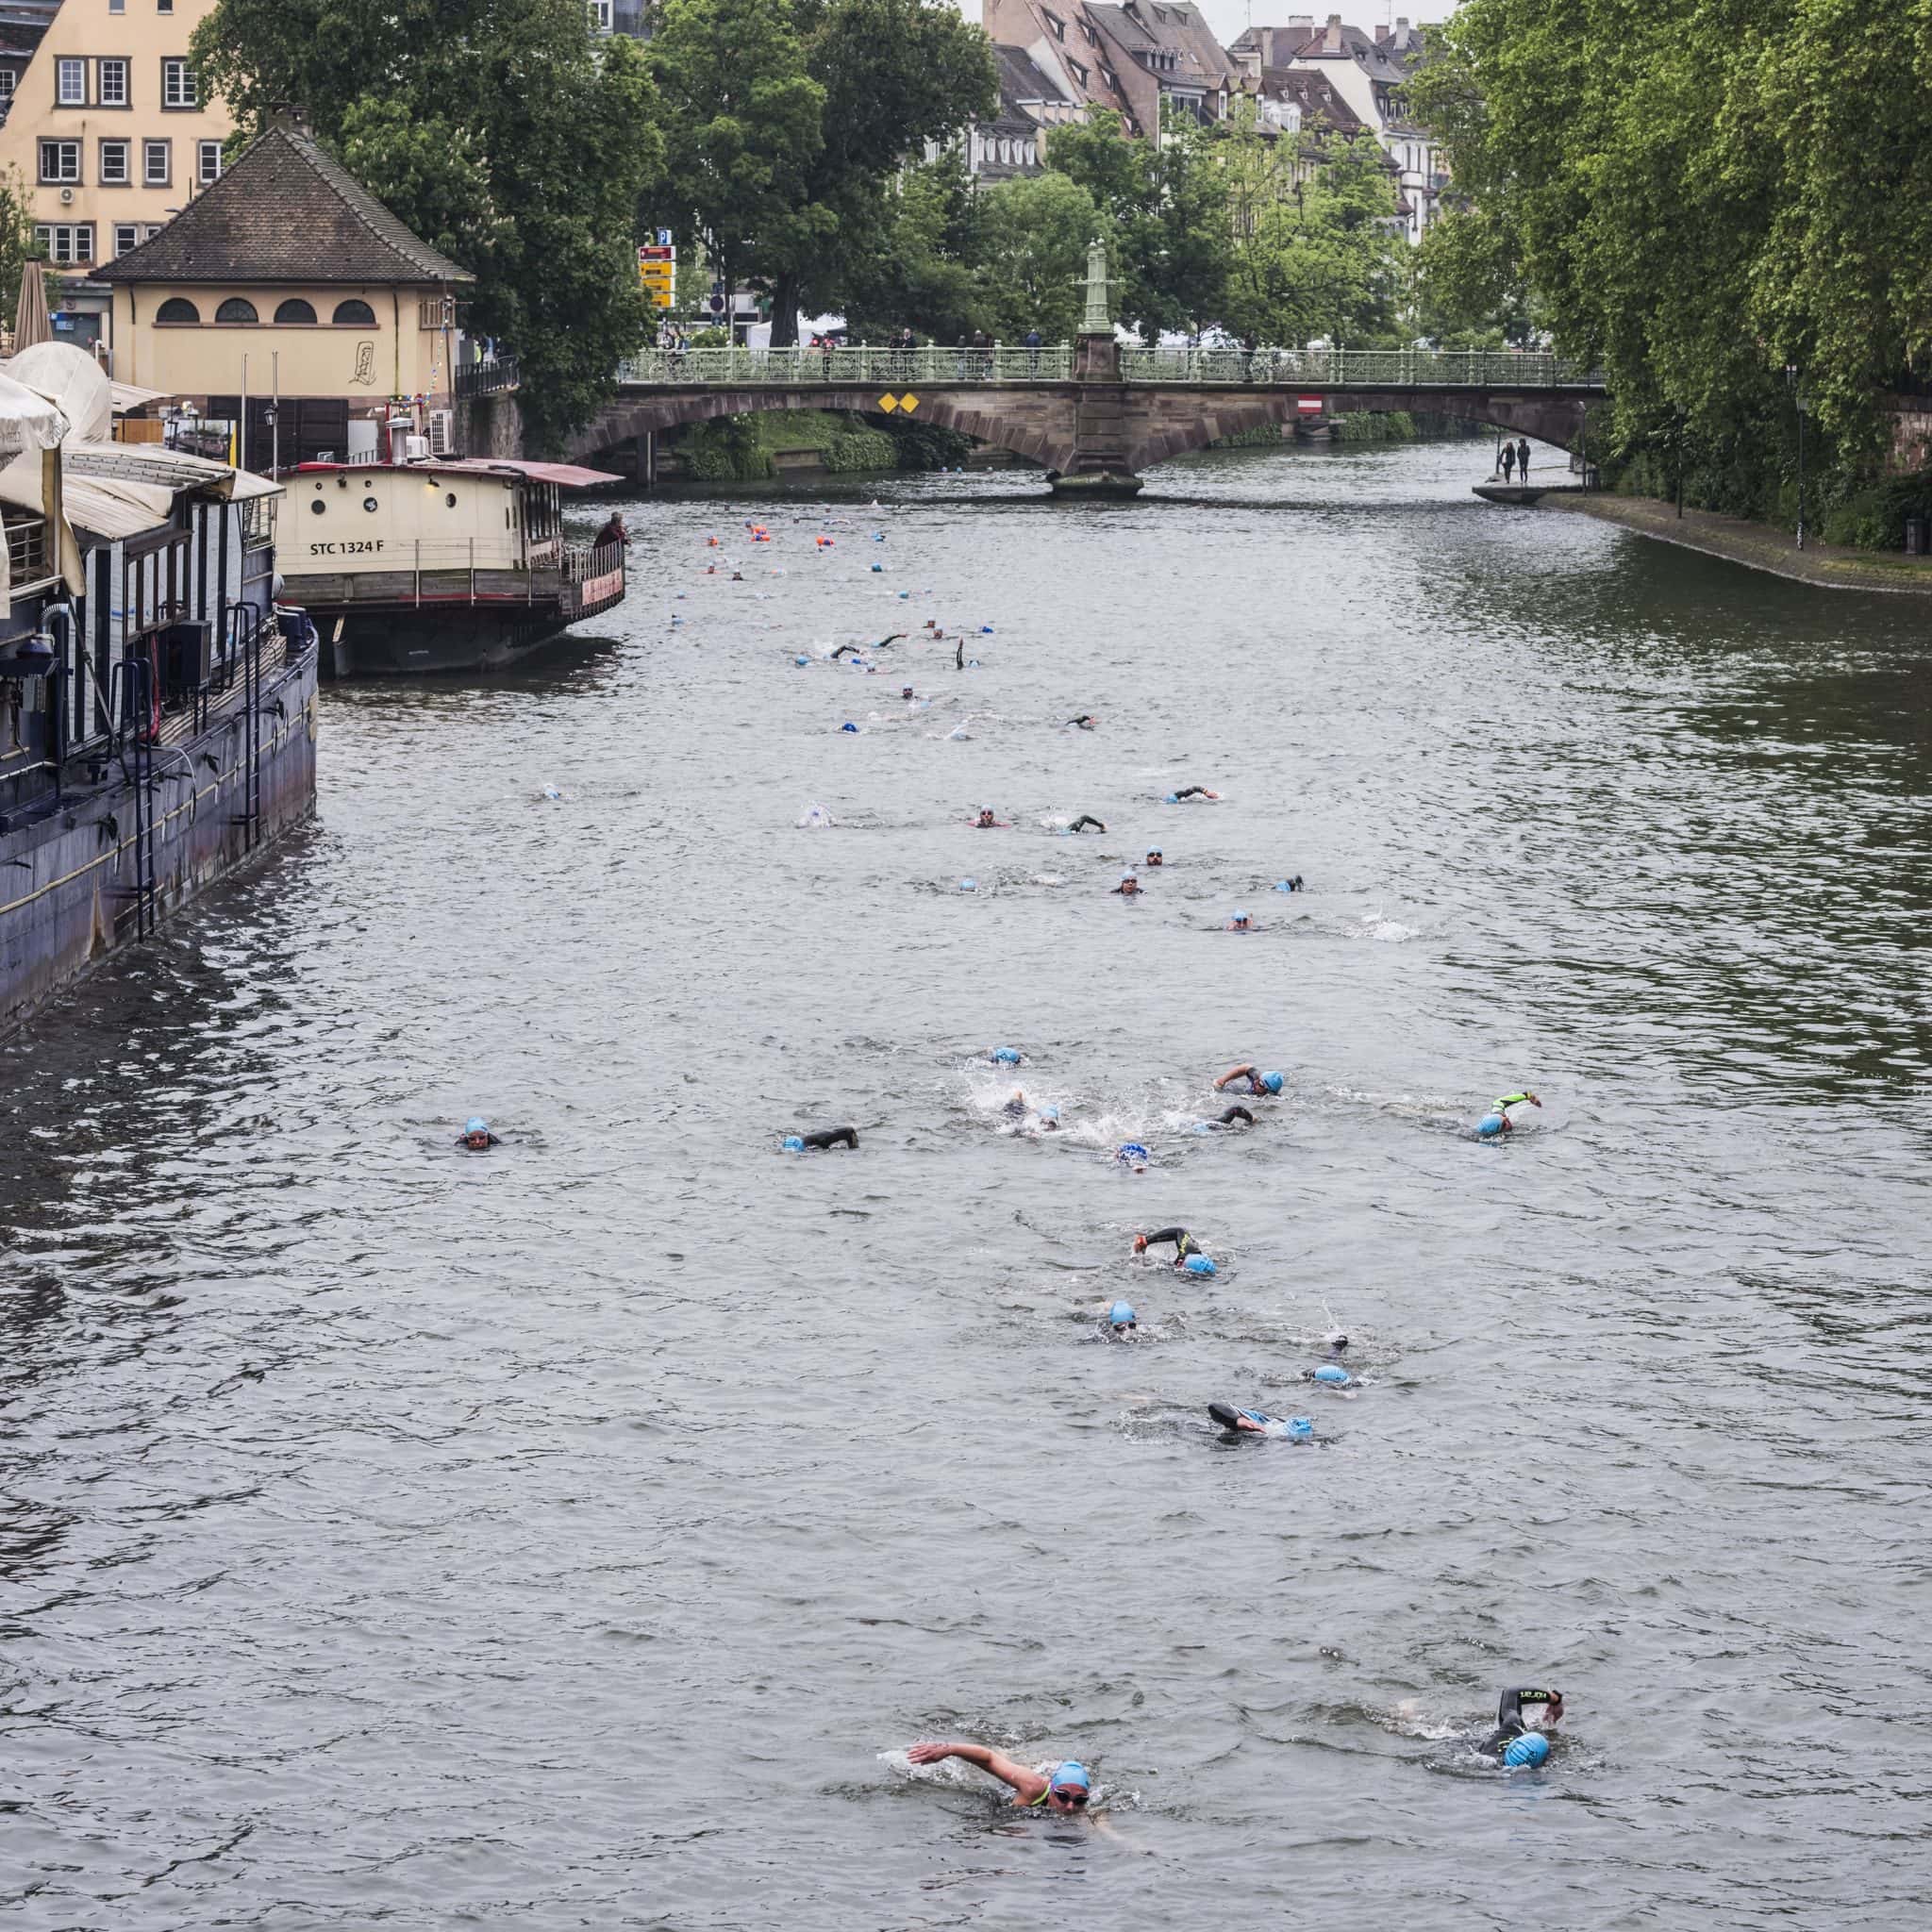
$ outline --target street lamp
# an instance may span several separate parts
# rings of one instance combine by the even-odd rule
[[[1799,499],[1795,546],[1802,552],[1806,543],[1807,508],[1805,468],[1806,420],[1809,406],[1798,389],[1799,372],[1797,364],[1788,362],[1784,372],[1796,414],[1798,438],[1798,476]]]

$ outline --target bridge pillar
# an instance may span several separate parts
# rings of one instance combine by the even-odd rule
[[[1075,498],[1131,498],[1142,489],[1142,481],[1128,463],[1128,393],[1120,377],[1120,350],[1109,326],[1106,334],[1083,333],[1076,339],[1074,364],[1074,456],[1067,468],[1050,482],[1054,495]]]

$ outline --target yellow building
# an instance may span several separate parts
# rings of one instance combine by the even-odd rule
[[[52,263],[62,269],[89,268],[132,251],[221,176],[223,144],[235,124],[218,102],[202,103],[188,56],[190,38],[216,0],[65,0],[22,75],[0,137],[0,170],[16,170],[29,191],[38,234]]]
[[[188,401],[206,418],[248,423],[244,466],[267,467],[272,451],[285,462],[375,452],[380,439],[360,425],[391,423],[396,405],[407,405],[416,429],[444,446],[458,341],[456,293],[475,277],[415,236],[308,137],[284,121],[247,149],[221,179],[150,240],[95,273],[112,291],[112,375],[123,382]],[[272,392],[280,401],[273,425],[265,414]]]

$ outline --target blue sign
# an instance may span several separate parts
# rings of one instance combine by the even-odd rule
[[[657,230],[657,244],[660,246],[673,246],[673,231],[668,228],[661,227]]]

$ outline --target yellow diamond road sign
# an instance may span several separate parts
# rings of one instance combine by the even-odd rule
[[[903,412],[911,413],[916,410],[919,401],[915,393],[908,392],[899,399],[899,407]]]
[[[890,413],[899,407],[898,397],[889,392],[878,397],[878,406],[883,412]]]

